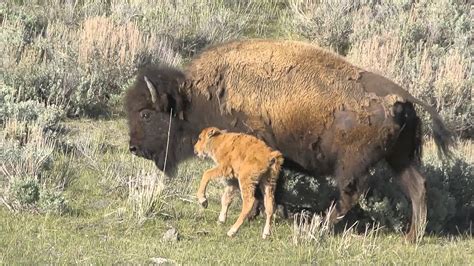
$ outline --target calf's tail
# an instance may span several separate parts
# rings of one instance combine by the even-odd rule
[[[278,177],[281,170],[282,166],[284,162],[284,158],[281,152],[277,151],[275,151],[271,152],[271,158],[269,163],[270,165],[270,169],[272,176],[277,177]]]

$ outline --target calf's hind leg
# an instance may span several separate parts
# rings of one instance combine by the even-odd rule
[[[267,182],[263,185],[264,191],[264,202],[266,217],[266,221],[262,236],[263,239],[266,239],[271,233],[271,223],[275,205],[274,197],[275,189],[275,184],[271,184]]]
[[[222,194],[221,201],[221,209],[218,220],[218,223],[225,223],[227,216],[228,209],[232,201],[235,194],[239,189],[238,187],[238,183],[234,184],[233,180],[229,181],[228,181],[224,189],[224,193]]]
[[[240,214],[237,220],[228,232],[227,235],[231,237],[233,237],[237,232],[242,224],[248,216],[250,213],[254,204],[255,200],[254,194],[255,190],[255,184],[253,184],[248,181],[246,181],[250,183],[243,182],[242,183],[239,179],[241,193],[242,195],[242,209]]]

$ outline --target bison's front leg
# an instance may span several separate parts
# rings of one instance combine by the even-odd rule
[[[363,170],[359,170],[353,165],[358,165],[357,163],[352,165],[341,165],[337,168],[336,173],[336,177],[338,181],[339,193],[339,198],[334,208],[329,208],[328,212],[330,224],[334,224],[341,220],[346,214],[358,201],[361,194],[365,189],[366,185],[367,173]]]
[[[198,190],[197,195],[198,201],[201,205],[202,207],[207,208],[208,204],[208,203],[205,193],[206,195],[207,186],[210,181],[210,180],[215,179],[224,175],[224,173],[221,168],[217,166],[204,172]]]

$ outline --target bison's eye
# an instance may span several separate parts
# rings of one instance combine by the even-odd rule
[[[147,110],[144,110],[140,112],[140,117],[143,119],[141,120],[148,121],[151,117],[151,111]]]

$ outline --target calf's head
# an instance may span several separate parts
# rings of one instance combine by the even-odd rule
[[[184,80],[184,75],[179,71],[171,68],[163,67],[151,67],[142,70],[138,75],[136,81],[129,89],[125,97],[125,107],[128,121],[130,141],[129,142],[129,149],[132,154],[149,159],[154,161],[157,167],[161,170],[167,169],[172,170],[176,163],[177,154],[175,153],[179,150],[172,146],[181,135],[177,131],[184,118],[184,105],[183,98],[179,92],[179,87]]]
[[[222,133],[223,131],[215,127],[210,127],[202,130],[195,145],[194,146],[194,151],[197,156],[201,158],[207,157],[208,156],[212,156],[210,153],[209,146],[209,142],[212,141],[212,138]]]

